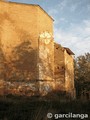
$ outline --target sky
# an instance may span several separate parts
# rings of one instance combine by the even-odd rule
[[[80,55],[84,55],[85,53],[90,52],[90,0],[8,0],[14,2],[18,2],[30,4],[37,4],[41,6],[49,15],[53,17],[54,21],[54,40],[58,43],[65,47],[67,47],[71,49],[75,54],[76,57]]]

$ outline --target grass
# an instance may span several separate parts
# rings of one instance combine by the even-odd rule
[[[6,96],[0,97],[0,120],[49,120],[47,117],[47,113],[49,112],[54,114],[57,113],[70,113],[68,112],[83,114],[81,113],[85,114],[87,114],[85,113],[90,114],[89,112],[90,110],[89,104],[90,106],[90,101],[85,102],[81,101],[76,101],[76,100],[74,101],[62,102],[58,100],[59,101],[42,99],[39,97],[30,97],[20,96],[16,96],[8,95],[10,96]],[[50,120],[54,120],[54,118],[50,119]],[[74,120],[78,120],[80,119],[76,119]],[[89,117],[88,120],[90,119]]]

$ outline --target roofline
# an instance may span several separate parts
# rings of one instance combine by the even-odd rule
[[[39,5],[38,5],[41,10],[46,14],[54,21],[54,20],[43,8]]]
[[[9,3],[13,4],[17,4],[30,6],[30,5],[34,6],[38,6],[45,14],[47,14],[50,19],[54,21],[54,19],[44,10],[41,6],[37,4],[33,4],[23,3],[17,2],[5,1],[0,1],[1,2]]]
[[[69,49],[71,48],[64,47],[60,44],[54,41],[54,46],[55,44],[58,45],[60,47],[62,47],[65,51],[66,49],[67,53],[69,53],[71,55],[76,55]]]
[[[71,55],[75,55],[69,48],[65,47],[62,47]]]

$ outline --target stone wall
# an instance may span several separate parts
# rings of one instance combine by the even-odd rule
[[[71,93],[70,94],[74,99],[75,95],[75,91],[74,80],[74,61],[73,57],[70,53],[69,54],[65,48],[64,52],[65,60],[65,86],[67,93]]]
[[[56,43],[54,43],[53,32],[53,19],[38,5],[32,5],[16,3],[0,1],[0,94],[11,94],[28,95],[30,96],[35,94],[36,95],[40,94],[45,95],[49,92],[53,90],[59,90],[63,91],[70,92],[70,94],[74,94],[74,82],[74,76],[73,59],[71,55],[60,45]]]
[[[53,38],[52,34],[48,33],[49,32],[45,32],[40,35],[39,44],[39,63],[38,61],[39,69],[39,74],[40,86],[40,90],[42,93],[42,88],[44,89],[43,91],[49,92],[49,90],[54,88],[55,84],[54,81],[55,83],[54,78],[54,45]]]
[[[37,16],[38,15],[37,23],[38,27],[38,31],[37,31],[39,35],[42,34],[42,33],[47,31],[48,32],[51,34],[52,34],[53,37],[53,21],[55,21],[51,18],[52,17],[47,14],[49,13],[47,13],[39,6],[37,7],[38,9],[37,13],[38,12]]]
[[[54,60],[55,66],[54,64],[55,68],[54,73],[55,85],[55,89],[57,89],[63,92],[64,91],[65,91],[67,95],[71,95],[69,96],[74,98],[75,97],[75,93],[74,78],[74,63],[73,54],[71,50],[68,48],[66,49],[60,45],[55,43],[54,46],[55,46],[54,49]],[[67,50],[69,49],[69,51]]]
[[[56,85],[56,89],[63,91],[65,91],[65,70],[64,57],[64,50],[62,46],[56,43],[54,43],[54,65],[55,63],[54,68],[54,77]]]
[[[38,46],[37,33],[37,7],[32,5],[31,6],[27,5],[20,4],[14,3],[4,2],[0,2],[0,41],[2,50],[4,54],[5,58],[10,65],[10,68],[14,70],[14,74],[16,70],[21,73],[22,72],[29,75],[30,73],[31,78],[29,76],[29,79],[36,79],[38,77],[37,74],[37,50]],[[33,60],[33,65],[28,66]],[[21,60],[22,58],[22,62],[21,64]],[[13,67],[13,68],[11,67],[12,65]],[[26,53],[27,55],[24,54]],[[18,64],[19,62],[19,66]]]
[[[8,82],[10,86],[14,86],[12,85],[15,84],[17,89],[22,86],[23,87],[24,82],[30,82],[36,85],[36,92],[40,85],[39,80],[39,68],[38,64],[39,56],[39,39],[40,35],[42,32],[47,30],[49,33],[53,35],[53,20],[40,6],[36,5],[20,4],[21,3],[4,2],[0,1],[0,56],[1,54],[0,59],[1,66],[0,68],[2,72],[0,74],[2,74],[0,79],[1,79],[6,83],[5,88],[8,88]],[[37,82],[38,80],[38,84],[37,86]],[[44,76],[43,79],[45,79]],[[21,83],[22,81],[22,85]],[[19,87],[18,85],[19,83]]]

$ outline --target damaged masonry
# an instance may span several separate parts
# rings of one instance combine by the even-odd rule
[[[74,76],[74,62],[73,57],[74,53],[68,48],[63,47],[55,42],[53,36],[53,18],[46,13],[39,5],[28,4],[24,4],[11,2],[6,2],[0,1],[0,95],[12,94],[19,95],[25,95],[29,96],[41,94],[39,95],[45,95],[54,90],[57,90],[65,92],[65,93],[69,93],[71,97],[75,97]]]

